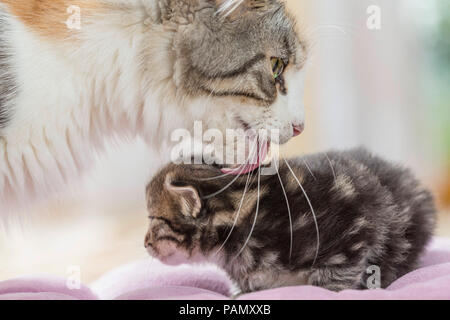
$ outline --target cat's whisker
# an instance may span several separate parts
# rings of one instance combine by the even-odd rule
[[[240,169],[239,173],[225,186],[221,189],[213,193],[202,197],[202,199],[204,199],[206,200],[214,197],[220,194],[225,191],[241,176],[245,169],[245,166],[241,166]]]
[[[314,179],[315,180],[317,180],[310,167],[308,163],[304,158],[303,161],[303,162],[309,172]]]
[[[337,31],[343,35],[344,35],[349,38],[358,36],[358,32],[357,34],[358,29],[356,27],[348,25],[328,24],[320,24],[306,29],[305,28],[303,32],[307,34],[309,38],[317,38],[317,36],[319,32],[327,30],[332,31]]]
[[[258,171],[258,176],[257,195],[257,200],[255,216],[249,235],[246,240],[244,244],[240,250],[233,259],[233,261],[242,253],[248,244],[250,240],[254,230],[258,216],[259,211],[260,199],[260,191],[261,173],[261,169],[259,166]]]
[[[328,44],[328,38],[337,38],[340,36],[344,36],[346,40],[350,41],[354,41],[362,36],[360,30],[355,27],[342,25],[332,24],[323,24],[303,29],[302,33],[309,39],[308,46],[309,57],[308,60],[309,62],[313,60],[313,56],[317,54],[317,51],[322,52],[317,48],[325,39]],[[324,31],[338,31],[333,33]]]
[[[312,265],[313,267],[315,264],[319,253],[320,245],[320,235],[317,218],[314,209],[310,200],[303,186],[300,181],[295,174],[293,170],[286,159],[284,159],[284,161],[301,189],[306,199],[311,210],[312,215],[314,220],[316,230],[316,234],[317,240],[316,238],[317,243],[315,255]]]
[[[236,215],[232,226],[229,233],[228,234],[222,245],[219,248],[214,254],[215,257],[221,250],[222,250],[229,239],[236,225],[239,218],[242,207],[248,187],[250,179],[253,174],[253,172],[252,171],[249,175],[248,173],[247,179],[243,193],[237,213],[235,211],[235,215]]]
[[[290,243],[289,262],[291,261],[291,260],[293,248],[293,228],[292,217],[289,202],[281,177],[279,173],[279,170],[276,164],[276,162],[274,162],[276,171],[278,176],[283,193],[286,201],[289,219],[290,227]]]
[[[250,159],[255,151],[255,147],[258,145],[257,143],[253,145],[247,158],[244,163],[238,166],[237,169],[240,169],[244,167],[249,163]],[[203,181],[210,181],[221,178],[226,177],[232,175],[231,173],[225,173],[217,176],[205,178],[201,178],[198,180]]]
[[[242,165],[241,164],[239,173],[233,178],[231,182],[229,182],[226,186],[219,190],[209,195],[204,196],[201,198],[206,200],[214,197],[220,194],[225,191],[241,176],[245,169],[245,165]],[[254,150],[253,147],[249,157],[246,162],[246,165],[250,160],[250,158],[253,153]],[[255,145],[257,146],[258,145],[258,141]]]
[[[309,51],[308,58],[306,61],[304,68],[307,70],[313,69],[319,67],[320,64],[317,62],[320,61],[320,55],[317,49],[315,48],[317,48],[316,44],[312,45],[311,44]]]
[[[335,183],[337,179],[337,178],[335,170],[332,164],[331,160],[326,152],[325,155],[328,161],[331,168],[333,175]]]
[[[217,176],[205,178],[200,178],[197,180],[202,181],[211,181],[217,179],[226,177],[232,175],[231,173],[225,173]],[[238,167],[239,168],[240,168],[245,165],[243,164]]]

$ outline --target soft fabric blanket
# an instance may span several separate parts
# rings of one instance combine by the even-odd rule
[[[83,285],[78,289],[69,289],[67,285],[67,279],[44,276],[29,276],[0,282],[0,299],[31,299],[35,300],[48,299],[121,299],[125,300],[136,299],[177,299],[200,300],[230,299],[231,283],[223,272],[212,266],[186,266],[170,267],[162,265],[157,260],[149,260],[139,261],[111,271],[89,287]],[[428,249],[422,260],[421,267],[399,279],[388,288],[384,290],[380,289],[360,291],[348,290],[337,293],[320,288],[309,286],[287,287],[257,292],[239,296],[239,300],[258,299],[274,300],[279,299],[430,299],[450,299],[450,239],[435,239]]]

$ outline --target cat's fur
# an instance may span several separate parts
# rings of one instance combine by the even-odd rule
[[[147,188],[148,206],[151,224],[144,243],[150,253],[164,262],[174,264],[186,261],[212,261],[225,269],[244,292],[288,285],[310,284],[334,290],[367,288],[366,280],[377,269],[367,269],[376,265],[381,272],[381,287],[386,287],[396,279],[417,267],[420,255],[431,236],[435,225],[435,211],[432,195],[422,187],[409,170],[383,160],[362,149],[343,152],[328,152],[280,162],[279,176],[259,176],[255,171],[252,177],[245,175],[238,178],[223,176],[216,167],[204,165],[169,165],[152,180]],[[317,226],[312,211],[317,219]]]
[[[0,129],[6,126],[8,122],[10,115],[11,111],[11,101],[16,92],[16,85],[13,72],[11,69],[10,63],[11,59],[12,59],[8,41],[2,38],[1,36],[7,32],[8,25],[5,18],[4,14],[0,10]]]
[[[306,47],[294,29],[294,22],[280,2],[273,0],[0,0],[0,213],[14,198],[26,203],[30,196],[37,196],[56,190],[76,176],[91,162],[92,149],[101,147],[105,137],[142,135],[151,147],[160,147],[169,141],[172,131],[179,128],[192,129],[195,120],[203,121],[203,128],[232,129],[280,129],[280,143],[287,142],[293,135],[292,124],[303,124],[302,90]],[[284,87],[282,91],[273,78],[270,61],[273,56],[290,60],[283,79]],[[65,25],[75,11],[66,11],[75,7],[81,8],[81,30]]]

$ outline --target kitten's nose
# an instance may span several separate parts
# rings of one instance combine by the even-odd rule
[[[292,124],[293,128],[293,137],[295,137],[299,135],[303,132],[305,127],[304,123],[302,123],[296,124],[294,123]]]

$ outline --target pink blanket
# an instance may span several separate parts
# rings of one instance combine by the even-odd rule
[[[48,299],[83,299],[87,300],[102,299],[121,299],[125,300],[136,299],[173,299],[206,300],[229,299],[231,284],[224,273],[212,266],[186,266],[172,267],[164,266],[157,261],[148,259],[143,261],[139,261],[111,271],[89,287],[81,285],[79,289],[70,289],[67,285],[67,279],[44,276],[36,277],[24,277],[0,282],[0,299],[31,299],[35,300]],[[336,293],[320,288],[309,286],[287,287],[253,293],[239,296],[240,300],[255,299],[273,300],[278,299],[426,299],[450,299],[450,239],[436,239],[429,247],[423,258],[421,267],[399,279],[386,289],[367,290],[363,291],[349,290]]]

